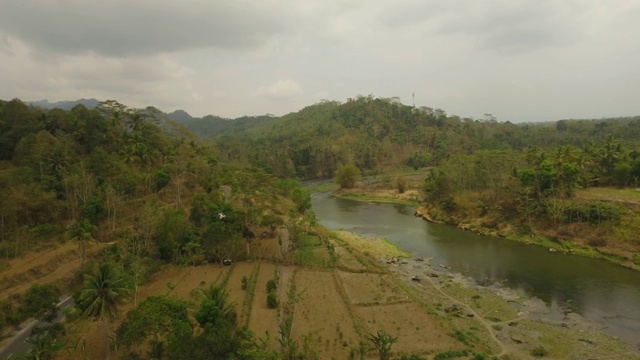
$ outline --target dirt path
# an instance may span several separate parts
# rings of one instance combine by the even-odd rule
[[[462,306],[467,312],[467,314],[473,314],[473,317],[481,323],[487,330],[490,336],[499,346],[501,350],[496,356],[500,357],[509,353],[511,349],[508,348],[505,343],[500,340],[496,335],[492,326],[486,319],[473,309],[470,305],[455,298],[451,296],[445,292],[433,281],[431,277],[427,277],[427,281],[428,281],[432,288],[439,292],[442,296],[446,298],[455,304]],[[420,287],[425,285],[419,284]]]

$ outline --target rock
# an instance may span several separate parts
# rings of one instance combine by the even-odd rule
[[[429,277],[438,278],[439,276],[438,274],[434,273],[428,273],[427,276]]]
[[[469,313],[465,315],[468,316],[466,317],[472,318],[476,315],[472,313]]]
[[[518,323],[516,322],[512,322],[514,321],[510,322],[509,321],[508,326],[513,327],[518,326]]]
[[[422,280],[417,276],[413,276],[411,279],[411,280],[416,282],[420,282]]]

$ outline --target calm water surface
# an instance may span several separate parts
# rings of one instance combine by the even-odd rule
[[[499,282],[527,296],[534,296],[545,301],[553,311],[548,317],[562,319],[559,306],[567,307],[589,319],[604,323],[607,333],[621,338],[634,345],[640,344],[640,272],[627,269],[601,260],[550,252],[542,247],[523,244],[503,239],[480,236],[451,226],[429,223],[414,216],[414,208],[405,205],[368,203],[331,197],[325,193],[312,194],[313,209],[322,225],[334,229],[343,229],[364,235],[387,238],[401,248],[414,254],[433,258],[432,264],[450,267],[452,271],[462,273],[475,279],[478,283],[487,285]]]

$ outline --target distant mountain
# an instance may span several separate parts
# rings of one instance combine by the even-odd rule
[[[65,110],[69,110],[79,104],[83,105],[88,108],[94,108],[100,105],[100,101],[94,98],[88,99],[82,99],[71,101],[62,101],[50,103],[47,99],[37,101],[25,102],[35,107],[47,109],[59,108]]]
[[[190,114],[183,110],[176,110],[176,111],[169,113],[166,114],[167,117],[172,120],[182,124],[185,124],[194,120],[194,119]]]
[[[173,112],[166,114],[168,118],[185,127],[195,134],[204,137],[217,137],[246,130],[247,128],[260,123],[265,123],[274,118],[272,115],[254,116],[246,116],[235,119],[224,118],[213,115],[207,115],[201,118],[197,117],[193,117],[184,110],[177,110]]]

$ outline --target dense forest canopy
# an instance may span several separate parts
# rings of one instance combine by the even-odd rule
[[[561,146],[592,151],[593,147],[609,138],[609,145],[621,146],[633,151],[640,136],[640,116],[623,118],[584,120],[560,120],[556,122],[515,124],[508,121],[500,122],[489,113],[482,119],[461,118],[439,109],[404,105],[394,98],[375,98],[371,95],[352,98],[343,103],[332,101],[324,101],[278,118],[270,116],[229,120],[208,118],[198,119],[173,117],[197,134],[214,138],[221,146],[223,158],[252,164],[278,176],[308,179],[332,177],[336,169],[341,165],[353,162],[365,173],[374,173],[406,166],[418,168],[440,164],[454,154],[472,154],[480,150],[509,150],[520,152],[527,148],[537,147],[545,151]],[[636,157],[632,154],[627,163],[631,164]]]
[[[269,230],[286,223],[290,209],[303,214],[308,208],[304,193],[295,182],[281,180],[259,169],[221,161],[216,147],[198,141],[180,129],[172,134],[164,131],[157,125],[161,115],[155,108],[131,109],[115,101],[108,101],[93,110],[79,105],[68,111],[59,109],[45,110],[30,108],[19,100],[0,101],[0,242],[0,254],[5,258],[15,257],[32,246],[55,239],[77,241],[84,252],[84,247],[95,240],[106,242],[117,240],[125,254],[137,257],[150,255],[163,261],[177,263],[191,261],[194,257],[215,261],[244,251],[243,243],[255,232],[265,229]],[[224,221],[216,221],[218,214],[225,214]]]

